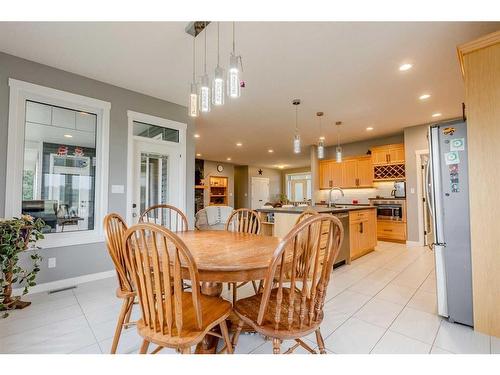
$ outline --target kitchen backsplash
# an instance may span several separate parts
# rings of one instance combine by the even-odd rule
[[[344,193],[344,197],[341,197],[339,191],[332,191],[332,199],[339,199],[335,202],[342,204],[351,204],[353,200],[358,200],[358,203],[363,204],[369,203],[369,198],[373,198],[377,196],[386,197],[391,197],[391,193],[394,188],[394,182],[374,182],[374,188],[354,189],[343,189]],[[329,196],[329,190],[320,190],[316,195],[317,203],[324,200],[327,203]]]

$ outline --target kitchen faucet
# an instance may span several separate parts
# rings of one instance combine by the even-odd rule
[[[334,201],[332,201],[332,193],[334,190],[338,190],[341,194],[341,197],[344,197],[344,193],[342,189],[339,187],[332,187],[329,192],[328,208],[329,207],[335,207],[336,201],[340,198],[338,198]]]

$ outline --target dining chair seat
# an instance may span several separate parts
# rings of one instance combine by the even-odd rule
[[[282,339],[294,339],[298,336],[305,336],[317,330],[321,323],[323,318],[323,312],[321,312],[318,318],[311,322],[313,324],[300,324],[300,317],[301,314],[300,309],[302,298],[302,294],[300,290],[295,290],[294,304],[289,304],[291,288],[282,288],[282,301],[280,307],[280,317],[278,325],[276,325],[276,311],[278,306],[277,301],[278,288],[274,288],[271,292],[269,304],[261,324],[257,324],[259,309],[262,299],[262,292],[249,297],[237,300],[233,309],[236,314],[243,322],[262,334],[269,337],[274,337],[278,331]],[[303,313],[308,323],[310,298],[306,298],[305,308]],[[287,320],[291,308],[294,312],[291,323]]]
[[[137,323],[138,333],[145,339],[159,346],[175,348],[189,347],[198,343],[210,330],[218,325],[230,315],[232,308],[231,303],[218,297],[213,297],[204,295],[200,295],[200,302],[203,307],[202,312],[202,329],[197,328],[195,309],[191,292],[182,292],[182,299],[183,323],[180,335],[175,326],[173,326],[171,334],[167,333],[167,328],[165,327],[165,334],[157,332],[145,325],[141,318]]]

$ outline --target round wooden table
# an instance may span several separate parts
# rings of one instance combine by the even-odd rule
[[[280,242],[279,238],[269,236],[223,231],[187,231],[176,233],[187,246],[194,258],[198,268],[200,280],[202,284],[201,289],[202,293],[211,296],[221,296],[223,282],[247,282],[264,278],[275,250]],[[209,335],[196,349],[196,353],[213,353],[217,345],[217,338]]]

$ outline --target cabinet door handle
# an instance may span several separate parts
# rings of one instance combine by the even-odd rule
[[[360,225],[360,233],[363,233],[364,231],[364,225],[363,224],[365,223],[361,222]]]
[[[390,229],[385,229],[383,231],[387,232],[391,232],[394,230]]]
[[[329,180],[329,187],[332,187],[333,183],[332,184],[332,180]]]

